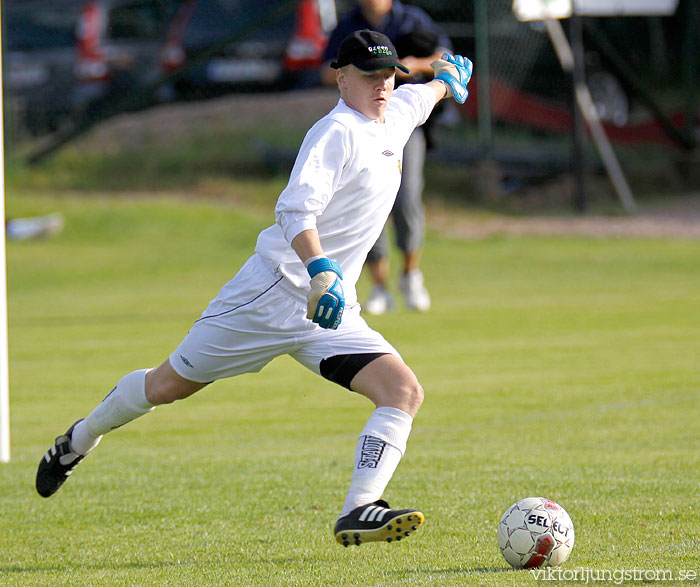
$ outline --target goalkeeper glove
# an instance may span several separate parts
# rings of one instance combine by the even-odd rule
[[[322,257],[313,261],[308,265],[307,270],[311,278],[310,284],[311,288],[308,295],[307,318],[324,328],[337,329],[340,324],[345,305],[345,301],[342,283],[342,273],[338,263],[326,257]]]
[[[443,82],[447,88],[447,97],[452,96],[460,105],[466,101],[468,94],[467,85],[471,77],[473,65],[469,59],[459,55],[451,55],[445,52],[440,59],[436,60],[430,64],[434,71],[434,78]]]

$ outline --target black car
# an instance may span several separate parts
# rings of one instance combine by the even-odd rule
[[[50,132],[70,123],[78,113],[105,100],[117,100],[126,95],[135,95],[156,86],[161,75],[160,62],[161,51],[168,28],[181,2],[174,0],[7,0],[2,4],[5,44],[4,84],[6,96],[12,110],[17,113],[20,125],[36,135]]]
[[[313,85],[318,75],[329,30],[335,25],[335,3],[330,0],[271,0],[255,3],[238,0],[188,0],[181,8],[170,29],[162,57],[163,70],[172,74],[171,86],[179,96],[197,98],[214,96],[225,92],[285,88],[296,85]]]
[[[10,120],[11,125],[26,129],[34,135],[54,130],[70,117],[73,110],[72,94],[75,82],[74,73],[77,52],[76,43],[76,31],[81,8],[76,2],[19,2],[5,1],[2,6],[4,48],[3,79],[6,108],[15,118]]]

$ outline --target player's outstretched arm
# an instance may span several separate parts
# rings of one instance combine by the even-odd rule
[[[432,83],[436,82],[444,84],[446,92],[445,97],[453,97],[459,103],[464,103],[468,95],[467,85],[471,77],[473,67],[472,63],[469,59],[459,55],[451,55],[448,53],[444,53],[441,59],[435,60],[431,65],[434,71],[435,77]]]
[[[311,279],[307,303],[307,318],[324,328],[337,329],[341,321],[345,305],[344,291],[342,285],[342,272],[338,263],[325,256],[316,230],[305,230],[292,239],[292,247],[300,258],[304,262]]]

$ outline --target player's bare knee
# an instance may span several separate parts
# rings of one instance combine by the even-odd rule
[[[409,381],[404,380],[393,385],[384,390],[378,397],[377,405],[397,408],[413,416],[417,413],[423,401],[424,395],[423,389],[417,380]]]
[[[146,378],[145,393],[147,401],[153,405],[160,405],[173,403],[174,401],[188,397],[206,385],[185,379],[179,375],[173,370],[168,361],[166,361],[158,368],[147,373]]]
[[[407,407],[406,411],[413,415],[418,411],[424,400],[424,391],[413,371],[408,370],[408,372],[404,372],[404,376],[398,381],[399,391],[403,404]]]
[[[421,406],[424,395],[423,389],[411,369],[407,367],[400,358],[391,354],[385,354],[366,365],[353,379],[351,383],[351,389],[367,397],[378,407],[393,407],[406,412],[413,416]]]
[[[171,403],[177,399],[162,379],[156,377],[149,379],[147,375],[145,391],[147,401],[153,405],[162,405]]]
[[[424,390],[418,381],[415,381],[407,386],[405,391],[404,400],[408,407],[407,412],[413,415],[418,411],[422,404],[424,399]]]

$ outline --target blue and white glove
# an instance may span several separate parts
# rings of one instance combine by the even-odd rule
[[[468,96],[467,86],[472,74],[473,64],[469,59],[459,55],[451,55],[445,52],[440,59],[436,60],[430,64],[434,71],[434,78],[443,82],[446,86],[448,91],[447,97],[452,96],[457,102],[461,104],[465,102]]]
[[[345,305],[344,293],[341,281],[342,273],[338,263],[326,257],[322,257],[314,260],[308,265],[307,270],[311,278],[310,284],[311,288],[308,295],[307,318],[324,328],[337,329],[341,321]]]

